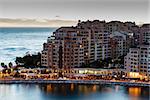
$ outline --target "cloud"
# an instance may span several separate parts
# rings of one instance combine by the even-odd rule
[[[149,0],[0,0],[0,2],[4,2],[2,3],[0,3],[0,18],[25,18],[44,19],[54,19],[79,20],[88,20],[88,19],[92,20],[96,19],[109,21],[112,20],[128,21],[143,22],[150,22],[149,11],[150,13],[149,6]]]
[[[48,21],[44,19],[34,19],[38,22],[46,23]]]
[[[77,21],[67,20],[56,20],[42,19],[15,19],[1,18],[0,21],[0,27],[54,27],[69,26],[73,26],[77,24]]]

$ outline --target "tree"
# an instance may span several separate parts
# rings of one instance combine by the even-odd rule
[[[4,69],[5,65],[2,61],[1,66],[2,67],[3,67]]]
[[[18,67],[19,65],[20,67],[23,66],[28,68],[39,67],[41,66],[41,54],[39,53],[37,54],[30,55],[26,55],[23,57],[16,57],[16,61],[15,61]]]
[[[9,62],[8,66],[10,67],[8,68],[12,68],[13,66],[12,62]]]
[[[3,66],[5,67],[3,68],[8,69],[8,66],[6,65]]]

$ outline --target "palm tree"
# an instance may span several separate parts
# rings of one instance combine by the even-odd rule
[[[10,74],[12,70],[11,69],[13,66],[12,62],[9,62],[8,67],[9,67],[8,70],[9,75]]]
[[[2,61],[1,66],[2,67],[3,67],[4,69],[5,65]]]
[[[12,62],[9,62],[8,66],[10,67],[8,68],[12,68],[13,66]]]
[[[8,66],[6,65],[3,66],[5,67],[3,68],[8,69]]]

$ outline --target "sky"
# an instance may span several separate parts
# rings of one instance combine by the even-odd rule
[[[18,18],[43,19],[53,19],[72,20],[92,20],[96,19],[109,21],[113,20],[128,21],[134,21],[137,23],[149,23],[150,21],[150,0],[0,0],[0,18],[7,18],[14,19]]]

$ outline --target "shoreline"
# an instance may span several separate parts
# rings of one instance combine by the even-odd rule
[[[115,85],[130,86],[146,86],[150,87],[150,82],[130,82],[118,81],[102,80],[0,80],[0,84],[73,84],[71,83],[76,84],[92,84],[101,85],[99,84],[104,85]]]

